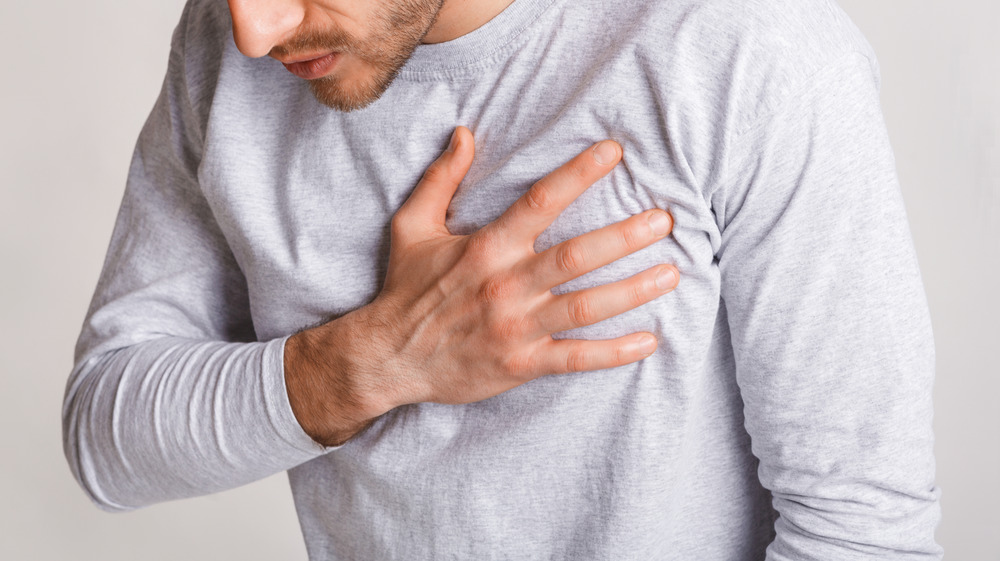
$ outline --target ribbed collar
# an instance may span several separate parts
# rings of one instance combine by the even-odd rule
[[[457,78],[474,73],[500,60],[519,44],[518,38],[557,0],[515,0],[510,6],[483,26],[454,40],[436,44],[420,45],[400,72],[399,78],[418,81],[453,78]]]

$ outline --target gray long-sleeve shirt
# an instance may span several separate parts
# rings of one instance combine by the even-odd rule
[[[878,69],[870,46],[832,0],[519,0],[484,27],[449,43],[421,46],[384,97],[365,110],[344,114],[319,106],[305,84],[272,59],[247,59],[233,45],[226,2],[191,0],[175,33],[165,87],[140,137],[104,269],[80,338],[64,406],[66,452],[74,474],[97,505],[118,511],[229,488],[287,469],[311,559],[761,559],[771,560],[937,559],[938,492],[934,484],[930,401],[934,358],[929,320],[878,99]],[[453,233],[469,233],[491,221],[538,179],[596,140],[613,137],[624,146],[625,161],[581,196],[539,239],[537,250],[657,206],[671,211],[676,224],[672,237],[557,288],[561,292],[612,282],[663,262],[676,263],[682,279],[676,292],[621,316],[561,336],[604,339],[646,329],[659,337],[659,351],[639,363],[605,371],[542,378],[483,402],[460,406],[417,404],[394,409],[344,447],[323,450],[296,424],[284,389],[282,355],[285,336],[366,304],[377,294],[386,266],[389,220],[457,125],[468,125],[476,134],[477,158],[451,205],[448,224]]]

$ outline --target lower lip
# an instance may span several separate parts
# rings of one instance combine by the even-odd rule
[[[307,80],[312,80],[320,78],[329,73],[337,61],[339,53],[335,52],[318,58],[300,62],[284,64],[285,68],[294,75]]]

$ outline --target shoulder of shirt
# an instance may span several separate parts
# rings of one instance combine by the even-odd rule
[[[626,15],[631,12],[634,24],[630,26],[638,56],[649,57],[652,66],[659,68],[660,87],[677,101],[705,106],[706,113],[725,112],[736,134],[778,109],[822,71],[851,55],[860,55],[868,59],[874,80],[878,82],[878,66],[873,49],[846,13],[832,0],[623,0]]]
[[[207,114],[214,94],[224,53],[228,44],[232,42],[231,20],[226,0],[188,0],[172,36],[170,60],[168,67],[168,81],[183,85],[192,107],[197,112]]]
[[[226,0],[187,0],[179,23],[174,35],[174,42],[182,41],[187,45],[209,49],[222,49],[227,41],[231,41],[231,18]]]

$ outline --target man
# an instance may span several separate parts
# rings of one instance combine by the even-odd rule
[[[933,531],[939,517],[930,425],[933,358],[928,317],[878,103],[875,55],[857,30],[833,2],[475,0],[229,0],[191,0],[176,31],[165,88],[139,140],[108,258],[80,340],[65,403],[65,448],[75,475],[98,505],[114,511],[221,490],[287,469],[311,559],[938,559]]]

